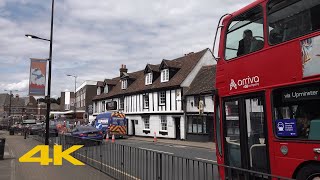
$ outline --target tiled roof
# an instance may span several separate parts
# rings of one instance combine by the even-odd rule
[[[215,65],[211,65],[209,66],[203,66],[198,73],[191,84],[185,95],[194,95],[211,93],[215,90],[214,84],[215,85],[216,66]]]
[[[118,82],[114,79],[105,79],[104,82],[105,84],[112,85],[116,85],[117,83]]]
[[[155,65],[149,64],[148,65],[152,71],[157,72],[159,72],[159,65]]]
[[[98,81],[97,84],[98,87],[104,87],[104,82],[102,81]]]
[[[134,93],[158,89],[174,87],[180,86],[181,84],[188,75],[203,56],[209,49],[204,49],[204,50],[184,56],[178,58],[173,60],[164,60],[166,64],[170,67],[179,68],[174,76],[170,78],[168,82],[161,83],[160,80],[161,76],[157,77],[151,85],[145,85],[145,81],[144,70],[136,71],[138,72],[128,73],[130,79],[135,79],[131,84],[129,83],[127,89],[123,90],[121,88],[121,82],[119,78],[116,84],[109,93],[105,94],[98,95],[93,98],[93,100],[105,99],[126,94]],[[153,68],[160,67],[160,64],[156,65],[152,65]]]

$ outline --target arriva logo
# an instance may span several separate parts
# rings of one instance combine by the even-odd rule
[[[230,86],[230,90],[234,89],[238,89],[238,87],[243,87],[245,89],[257,86],[259,86],[260,79],[259,76],[250,77],[248,76],[247,78],[241,79],[236,82],[234,79],[231,79]]]

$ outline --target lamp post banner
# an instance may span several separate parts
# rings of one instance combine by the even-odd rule
[[[45,59],[35,59],[31,58],[30,72],[29,87],[29,95],[36,96],[45,96],[45,92],[46,76],[46,68],[47,60]]]

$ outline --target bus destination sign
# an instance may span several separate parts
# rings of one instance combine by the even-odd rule
[[[301,100],[316,99],[320,99],[320,88],[318,87],[310,87],[306,88],[303,88],[295,89],[284,91],[283,91],[282,95],[282,99],[284,102],[295,101]]]

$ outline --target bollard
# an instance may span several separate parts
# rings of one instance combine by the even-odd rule
[[[105,141],[108,142],[109,140],[109,134],[107,132]]]
[[[153,142],[157,142],[156,132],[154,132],[154,138]]]
[[[116,142],[115,141],[115,137],[113,133],[112,138],[112,143]]]

